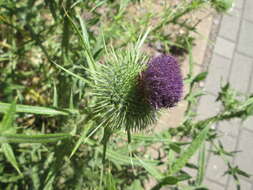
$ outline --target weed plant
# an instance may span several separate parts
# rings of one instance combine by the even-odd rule
[[[186,0],[173,2],[161,1],[158,9],[151,9],[155,2],[146,0],[92,0],[88,1],[74,0],[9,0],[0,2],[0,111],[1,115],[0,132],[1,153],[0,158],[0,189],[12,190],[71,189],[141,190],[146,189],[157,190],[165,187],[175,190],[204,190],[208,188],[204,183],[207,156],[209,152],[222,158],[228,167],[224,174],[232,176],[240,190],[239,176],[251,176],[229,161],[238,151],[227,151],[221,143],[219,133],[211,127],[222,121],[237,118],[244,120],[253,113],[253,97],[244,95],[240,95],[227,84],[223,85],[217,98],[223,107],[219,113],[212,117],[198,121],[195,110],[199,96],[206,94],[201,90],[197,90],[198,83],[206,79],[207,73],[193,74],[195,62],[192,50],[194,43],[194,34],[199,34],[196,28],[201,19],[192,19],[191,14],[199,10],[225,12],[232,6],[232,0]],[[189,72],[184,81],[185,89],[188,89],[184,98],[188,105],[181,123],[177,128],[168,128],[161,132],[156,132],[155,123],[163,111],[147,103],[146,99],[142,99],[136,86],[148,67],[147,62],[154,52],[173,54],[183,60],[185,53],[189,54]],[[191,163],[190,158],[199,154],[197,163]],[[196,171],[197,175],[192,175],[188,168]]]

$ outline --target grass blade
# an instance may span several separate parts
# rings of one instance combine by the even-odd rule
[[[89,131],[92,126],[92,123],[90,123],[85,127],[84,127],[81,137],[79,138],[77,142],[70,155],[70,158],[73,156],[82,143],[85,142],[85,138],[87,138],[87,135]]]
[[[111,171],[109,170],[105,177],[105,185],[107,190],[117,190],[116,183],[116,182],[112,174],[111,175]]]
[[[205,172],[205,163],[206,159],[205,152],[205,144],[203,144],[203,146],[199,153],[198,166],[198,170],[196,182],[196,185],[201,185],[203,181]]]
[[[91,48],[89,41],[89,38],[85,23],[84,22],[83,18],[80,17],[82,16],[78,16],[79,21],[81,26],[82,36],[83,41],[84,39],[84,45],[86,49],[86,53],[85,54],[87,61],[88,64],[91,71],[94,72],[95,70],[95,63],[92,55]]]
[[[90,68],[92,72],[94,72],[95,62],[92,55],[90,48],[89,38],[88,37],[88,33],[86,29],[85,25],[82,18],[80,16],[78,17],[81,27],[81,29],[82,31],[79,30],[78,27],[73,20],[66,10],[64,8],[64,11],[72,26],[74,30],[77,34],[80,39],[80,41],[82,45],[84,48],[84,54],[87,60],[88,66],[89,64],[89,70]]]
[[[20,175],[21,173],[21,172],[18,166],[18,164],[15,157],[14,153],[11,146],[7,143],[3,143],[1,147],[4,154],[6,158],[11,164],[18,172]]]
[[[55,115],[53,116],[58,115],[69,115],[71,113],[77,113],[77,111],[76,110],[72,110],[66,109],[67,110],[62,110],[51,108],[37,106],[33,106],[17,104],[16,107],[16,112],[19,113],[29,113],[45,115]],[[11,104],[7,103],[0,102],[0,113],[6,113],[10,108]]]
[[[57,141],[66,139],[71,137],[71,135],[67,133],[59,133],[57,134],[41,134],[35,135],[17,134],[0,134],[0,143],[50,143],[57,142]]]
[[[12,125],[14,118],[16,110],[16,103],[14,102],[8,107],[10,108],[5,110],[7,111],[3,118],[2,122],[0,124],[0,133],[3,133],[7,131],[12,128],[13,125]],[[0,107],[1,109],[1,104]]]
[[[119,153],[108,148],[106,154],[107,158],[110,160],[115,162],[116,163],[124,165],[129,165],[133,164],[135,166],[143,166],[138,159],[134,158],[130,158],[130,157]],[[158,162],[154,160],[145,160],[143,161],[147,164],[152,164],[153,166],[157,164],[158,164]],[[99,150],[102,154],[103,151],[103,148],[99,148]]]
[[[81,77],[78,75],[77,75],[74,73],[66,69],[58,64],[54,62],[51,62],[61,69],[70,75],[84,82],[89,84],[90,81],[86,80],[85,78]]]
[[[56,84],[56,83],[54,80],[53,87],[54,87],[53,90],[54,88],[53,95],[53,107],[58,107],[58,94]]]

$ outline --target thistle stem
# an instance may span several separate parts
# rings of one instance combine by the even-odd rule
[[[106,157],[107,143],[108,142],[103,142],[103,151],[102,160],[103,166],[105,163]]]
[[[127,128],[127,134],[128,142],[130,145],[131,141],[131,133],[129,128]]]
[[[110,129],[106,127],[104,130],[104,132],[102,140],[103,148],[102,163],[105,164],[105,163],[106,156],[107,144],[111,135],[111,131]]]

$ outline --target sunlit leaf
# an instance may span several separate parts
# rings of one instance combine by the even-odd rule
[[[17,104],[16,107],[16,112],[19,113],[29,113],[45,115],[69,115],[71,113],[78,113],[78,111],[76,110],[71,110],[67,109],[65,110],[61,110],[45,107],[33,106]],[[4,113],[8,111],[11,105],[12,104],[4,103],[0,102],[0,113]]]
[[[57,134],[42,134],[34,135],[16,134],[0,134],[0,143],[48,143],[57,142],[57,141],[66,139],[71,137],[69,134],[65,133],[59,133]]]
[[[154,177],[158,180],[162,180],[164,176],[162,172],[157,169],[158,168],[151,165],[152,164],[147,163],[139,158],[137,156],[137,158],[142,166],[148,171],[150,175]]]

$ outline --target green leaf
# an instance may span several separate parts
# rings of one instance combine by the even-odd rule
[[[57,142],[57,141],[66,139],[71,137],[71,135],[66,133],[59,133],[57,134],[42,134],[34,135],[16,134],[0,134],[0,143],[48,143]]]
[[[198,97],[205,95],[205,93],[204,92],[200,90],[201,91],[190,92],[192,93],[187,94],[185,98],[187,101],[196,102]]]
[[[53,107],[58,107],[58,94],[56,86],[56,82],[54,80],[53,87],[54,87],[53,90],[54,88],[53,95]]]
[[[180,146],[175,143],[171,143],[170,145],[169,143],[169,146],[174,152],[179,153],[181,152],[181,150]]]
[[[14,101],[9,107],[8,111],[7,112],[4,116],[2,122],[0,124],[0,133],[5,133],[9,131],[13,126],[13,122],[16,110],[16,104]]]
[[[7,143],[3,143],[1,147],[4,153],[6,158],[18,172],[20,175],[21,173],[21,172],[18,166],[18,164],[15,157],[14,153],[11,146]]]
[[[227,11],[232,8],[232,6],[234,2],[234,0],[215,0],[211,1],[212,6],[214,6],[216,10],[216,11],[220,12],[224,12],[223,13]]]
[[[85,143],[85,139],[87,138],[87,135],[92,126],[92,123],[87,123],[89,124],[85,125],[81,136],[78,140],[76,144],[75,145],[75,146],[72,151],[69,158],[71,158],[75,153],[82,143]]]
[[[52,15],[56,22],[57,21],[57,17],[58,19],[56,11],[57,10],[57,6],[56,1],[52,0],[45,0],[46,5],[48,6],[50,11]]]
[[[81,33],[78,27],[73,20],[66,10],[64,8],[65,13],[71,24],[74,30],[77,34],[80,39],[80,42],[84,48],[84,54],[87,60],[88,65],[91,72],[94,72],[95,64],[95,62],[91,52],[90,44],[87,30],[86,29],[85,24],[82,19],[81,16],[78,16],[78,19],[80,23],[81,27]],[[70,72],[67,70],[63,68],[62,68],[64,71],[82,80],[86,81],[86,83],[89,83],[89,81],[79,76],[74,74],[75,73]]]
[[[162,135],[159,134],[151,136],[147,135],[139,134],[132,134],[131,136],[132,140],[134,140],[138,142],[141,141],[139,142],[143,142],[152,143],[159,142],[167,144],[171,143],[171,137],[167,135],[166,137]],[[127,135],[123,132],[121,132],[121,135],[125,137]]]
[[[199,167],[192,163],[188,163],[185,165],[187,168],[196,169],[197,171],[198,168]]]
[[[87,52],[88,50],[90,54],[91,53],[91,49],[89,41],[89,37],[85,23],[83,18],[79,15],[78,14],[78,19],[80,23],[81,26],[82,38],[84,40],[86,48],[87,46]]]
[[[59,68],[64,71],[68,74],[76,78],[77,79],[81,80],[82,81],[87,84],[88,84],[91,82],[82,77],[74,73],[69,70],[54,62],[51,62],[54,64]]]
[[[185,173],[181,174],[177,176],[176,176],[178,181],[183,181],[188,180],[192,178],[189,174]]]
[[[207,136],[209,129],[209,127],[205,127],[199,134],[192,142],[190,146],[179,156],[179,159],[178,159],[173,163],[171,168],[169,172],[171,176],[172,175],[173,175],[181,170],[200,147],[205,140]]]
[[[51,116],[60,115],[69,115],[71,113],[77,113],[77,111],[76,110],[64,109],[66,110],[61,110],[50,108],[37,106],[33,106],[17,104],[16,107],[16,112],[19,113],[29,113],[45,115],[53,115]],[[7,103],[0,102],[0,113],[4,113],[8,111],[10,108],[11,104]]]
[[[134,181],[131,185],[126,187],[126,190],[144,190],[144,189],[140,181],[139,179],[138,181],[138,178],[135,180]]]
[[[247,178],[250,178],[252,176],[246,172],[242,170],[237,167],[236,168],[236,173]]]
[[[157,168],[152,165],[148,163],[146,163],[137,157],[136,157],[144,168],[147,170],[145,171],[148,171],[150,175],[154,177],[158,180],[162,180],[164,177],[164,176]]]
[[[132,158],[123,154],[117,152],[109,148],[107,148],[106,155],[108,159],[116,163],[124,165],[142,166],[144,165],[141,162],[140,164],[140,159]],[[144,163],[154,166],[158,164],[158,161],[152,160],[143,160]],[[98,149],[100,153],[102,153],[104,148],[100,147]]]
[[[109,171],[106,176],[105,178],[105,182],[106,190],[117,190],[116,184],[115,180],[113,176],[110,172],[111,171]]]
[[[173,162],[175,158],[175,154],[173,150],[170,149],[168,153],[168,160],[171,162]]]
[[[8,174],[4,174],[6,175],[1,175],[0,178],[0,182],[3,183],[9,184],[14,183],[18,181],[24,177],[23,175],[15,175],[15,176]]]
[[[163,186],[170,185],[176,185],[179,181],[177,177],[173,176],[166,176],[168,177],[164,177],[161,181],[160,179],[159,182],[152,188],[150,189],[153,190],[160,190]]]
[[[174,185],[178,183],[178,178],[174,176],[167,176],[169,177],[165,177],[162,181],[161,183],[164,187],[164,185]]]
[[[205,80],[205,79],[207,76],[208,72],[203,72],[201,73],[200,73],[196,76],[193,78],[192,83],[201,82],[199,81]]]
[[[203,144],[203,146],[199,153],[198,166],[198,170],[196,182],[196,185],[201,185],[203,181],[205,172],[205,163],[206,159],[205,154],[205,144]]]
[[[251,106],[253,103],[253,97],[252,97],[248,99],[239,107],[242,109],[248,107],[246,106]]]

